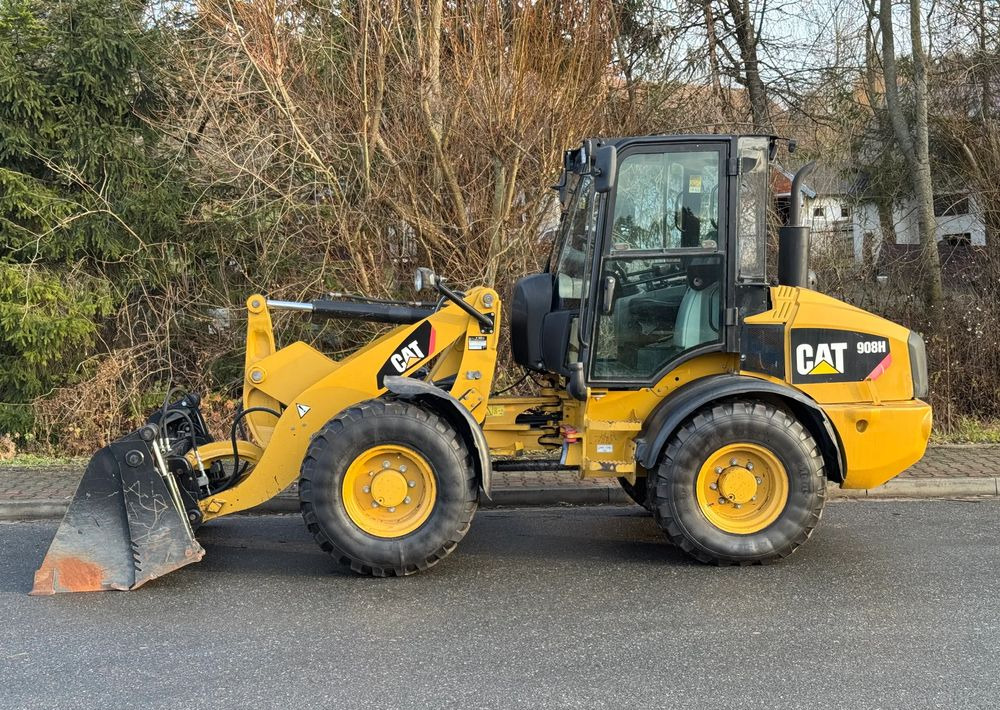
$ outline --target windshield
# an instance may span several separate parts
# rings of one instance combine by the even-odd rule
[[[593,179],[588,175],[581,178],[570,201],[568,209],[562,223],[559,243],[553,253],[549,268],[556,276],[555,281],[558,300],[557,311],[578,308],[586,295],[590,272],[588,267],[593,241],[596,196],[593,190]]]
[[[702,151],[678,150],[629,154],[619,166],[612,224],[612,252],[690,248],[718,248],[718,203],[720,153],[714,149]]]

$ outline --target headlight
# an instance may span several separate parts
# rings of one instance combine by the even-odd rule
[[[431,269],[426,267],[418,267],[415,273],[413,282],[415,290],[419,292],[427,288],[432,288],[437,286],[437,277]]]

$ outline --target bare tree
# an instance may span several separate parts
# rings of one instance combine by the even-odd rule
[[[887,109],[897,144],[906,161],[915,199],[917,203],[922,265],[922,287],[924,302],[931,309],[942,299],[942,287],[940,261],[937,244],[929,150],[927,76],[927,58],[923,48],[922,18],[920,0],[909,0],[910,35],[914,68],[913,87],[914,115],[911,126],[901,102],[895,46],[891,0],[880,0],[879,23],[882,35],[882,60]]]
[[[727,74],[746,90],[753,125],[757,130],[770,131],[773,127],[767,89],[762,76],[761,49],[761,28],[765,15],[764,11],[757,12],[750,6],[750,0],[720,0],[716,3],[708,0],[702,3],[703,25],[707,38],[712,85],[718,90],[720,65],[716,50],[721,53],[725,61],[721,68],[722,72]]]

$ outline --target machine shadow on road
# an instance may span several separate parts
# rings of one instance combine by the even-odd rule
[[[665,565],[686,567],[701,566],[671,544],[657,526],[651,515],[635,506],[601,506],[583,509],[584,515],[572,514],[580,508],[490,510],[480,513],[457,554],[511,560],[532,561],[542,564],[557,562],[571,564],[588,561],[612,563],[640,563],[659,566]],[[549,524],[558,520],[564,522],[572,520],[570,530]],[[504,531],[502,535],[496,534],[501,525]]]
[[[503,567],[513,562],[543,566],[558,562],[570,565],[586,562],[621,563],[679,567],[701,566],[669,543],[650,515],[636,508],[621,505],[587,509],[583,516],[578,508],[484,510],[477,515],[467,536],[453,555],[425,574],[432,575],[441,570],[462,565],[464,560],[475,560],[477,565]],[[359,577],[320,551],[296,515],[246,518],[259,532],[253,537],[247,537],[244,525],[238,534],[224,519],[203,527],[197,534],[206,551],[205,561],[188,569],[195,573],[267,574],[285,577],[343,577],[354,579]],[[570,530],[551,523],[573,521]]]
[[[431,574],[448,567],[461,567],[468,563],[498,568],[513,564],[535,566],[620,563],[654,566],[686,567],[699,566],[667,541],[649,514],[635,507],[609,506],[590,509],[580,516],[580,508],[526,509],[497,509],[480,511],[456,554],[443,562]],[[149,583],[144,589],[178,590],[206,579],[247,578],[265,576],[276,578],[362,579],[318,549],[297,515],[273,515],[265,516],[240,516],[203,525],[196,536],[207,552],[201,562]],[[0,593],[26,594],[31,588],[33,572],[46,550],[40,539],[36,550],[0,550],[0,563],[9,573],[0,577]]]
[[[196,536],[207,552],[203,562],[187,569],[217,573],[244,575],[270,574],[283,577],[324,577],[329,575],[351,577],[356,576],[349,570],[343,568],[319,549],[309,533],[305,530],[300,515],[241,516],[235,519],[242,523],[250,522],[256,534],[248,537],[246,524],[236,525],[227,518],[213,521],[201,527]]]

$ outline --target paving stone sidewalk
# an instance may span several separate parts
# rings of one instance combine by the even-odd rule
[[[907,488],[956,494],[983,494],[983,485],[1000,479],[1000,445],[944,445],[930,447],[923,459],[887,486],[888,493],[909,481]],[[625,502],[616,481],[612,479],[580,480],[574,472],[495,472],[493,480],[494,496],[505,504],[525,504],[534,499],[550,500],[554,497],[565,503]],[[66,502],[72,498],[83,470],[82,462],[74,465],[37,467],[19,467],[0,464],[0,504],[35,501]],[[295,497],[294,486],[281,495],[286,499]],[[960,489],[963,485],[967,490],[963,493]]]

